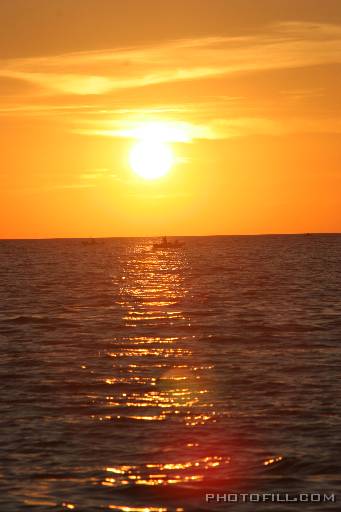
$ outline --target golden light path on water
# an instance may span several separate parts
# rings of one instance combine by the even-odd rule
[[[134,247],[124,269],[118,304],[122,309],[122,318],[127,336],[116,340],[112,350],[106,352],[113,362],[113,374],[107,375],[104,381],[108,387],[106,401],[108,414],[93,418],[102,421],[127,421],[150,425],[159,423],[164,432],[192,428],[215,421],[215,411],[202,375],[214,367],[209,364],[203,364],[193,354],[196,338],[190,331],[191,319],[181,306],[188,292],[185,284],[186,258],[184,251],[150,251],[143,245]],[[106,469],[107,476],[102,481],[103,486],[121,489],[125,487],[162,487],[197,484],[203,481],[205,473],[218,466],[229,463],[228,459],[215,455],[191,456],[191,450],[198,450],[199,442],[184,442],[185,452],[177,461],[172,445],[160,448],[159,456],[146,463],[109,465]],[[148,506],[140,508],[133,504],[112,504],[111,509],[124,511],[169,510],[169,508]]]
[[[185,280],[189,270],[185,251],[152,251],[145,242],[132,246],[122,268],[118,298],[115,303],[122,310],[121,319],[124,335],[116,337],[105,355],[112,363],[102,381],[107,390],[104,398],[93,395],[94,403],[100,398],[104,404],[105,413],[92,415],[92,420],[101,423],[124,425],[126,436],[137,429],[149,434],[148,442],[156,436],[151,445],[152,456],[141,461],[130,456],[124,463],[109,459],[101,483],[102,487],[127,493],[124,500],[118,498],[112,499],[109,509],[125,512],[181,511],[186,509],[168,505],[163,499],[162,489],[193,488],[203,485],[207,478],[214,479],[217,470],[230,469],[231,457],[206,447],[205,439],[209,431],[203,430],[215,425],[219,412],[215,409],[211,381],[215,366],[202,356],[196,334],[191,330],[192,321],[185,304],[189,290]],[[160,506],[150,505],[146,496],[141,507],[136,499],[128,498],[138,489],[159,488],[158,499]],[[272,464],[279,459],[268,459],[264,464]],[[149,448],[142,445],[137,448]]]

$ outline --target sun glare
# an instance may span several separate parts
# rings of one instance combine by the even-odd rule
[[[143,178],[151,180],[164,176],[170,169],[173,163],[173,155],[169,146],[160,141],[142,140],[133,147],[130,154],[130,163],[134,172]]]
[[[130,165],[134,172],[145,179],[151,180],[159,178],[168,173],[174,163],[174,156],[169,143],[175,141],[184,140],[185,136],[181,127],[165,123],[147,123],[137,127],[134,131],[134,135],[138,140],[131,150],[130,155]]]

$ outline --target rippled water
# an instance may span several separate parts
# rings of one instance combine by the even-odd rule
[[[80,240],[0,241],[1,428],[1,477],[4,490],[0,496],[0,512],[67,510],[140,512],[245,510],[340,510],[340,503],[310,504],[243,504],[205,503],[205,493],[260,492],[338,492],[341,488],[341,381],[341,236],[302,236],[185,238],[185,248],[171,251],[151,251],[151,239],[110,239],[87,245]]]

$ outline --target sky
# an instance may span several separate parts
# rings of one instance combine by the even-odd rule
[[[341,2],[337,0],[196,0],[2,0],[0,4],[0,238],[21,238],[244,234],[319,232],[341,232]],[[155,135],[164,133],[175,160],[171,170],[161,178],[147,181],[132,171],[129,156],[141,132],[153,126]]]

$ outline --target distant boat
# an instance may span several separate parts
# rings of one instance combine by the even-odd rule
[[[89,246],[89,245],[91,246],[99,244],[100,242],[99,240],[92,238],[88,239],[82,240],[82,244],[85,245]]]
[[[168,241],[167,237],[163,237],[160,242],[156,243],[153,243],[153,250],[164,250],[175,249],[180,248],[184,246],[184,244],[178,240],[172,241]]]

